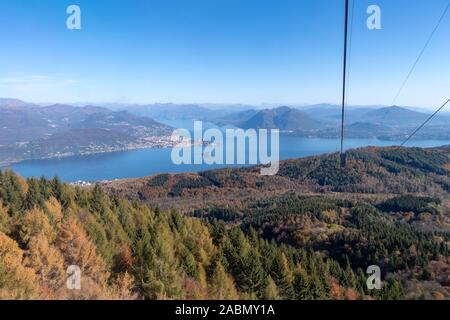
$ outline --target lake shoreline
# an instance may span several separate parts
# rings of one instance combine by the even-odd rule
[[[26,178],[43,176],[49,178],[57,176],[63,181],[72,182],[82,181],[94,183],[99,181],[143,177],[163,173],[177,173],[194,172],[231,167],[247,166],[252,164],[236,165],[217,164],[209,165],[204,164],[176,165],[171,160],[171,148],[137,148],[124,150],[118,150],[114,152],[94,153],[86,155],[80,155],[42,159],[26,160],[0,167],[1,170],[10,169]],[[339,141],[335,139],[313,139],[289,137],[282,137],[280,141],[280,160],[300,158],[338,152]],[[358,139],[348,139],[345,146],[346,150],[369,146],[380,147],[386,147],[398,145],[395,141],[392,143],[378,140]],[[450,145],[450,141],[444,140],[418,141],[410,143],[411,147],[429,148]]]

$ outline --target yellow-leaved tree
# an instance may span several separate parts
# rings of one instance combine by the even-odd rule
[[[97,254],[95,245],[89,239],[82,227],[74,217],[69,217],[61,222],[61,226],[56,241],[57,246],[63,254],[66,266],[74,265],[80,268],[81,274],[81,290],[71,290],[68,294],[71,299],[110,299],[107,283],[109,277],[109,273],[106,269],[105,264],[101,257]]]
[[[239,296],[235,287],[234,282],[230,275],[227,274],[223,266],[220,262],[217,262],[210,283],[209,291],[212,299],[219,300],[235,300],[239,298]]]
[[[7,234],[10,232],[11,224],[11,220],[8,214],[7,209],[7,208],[3,206],[1,200],[0,203],[0,232],[5,232],[3,233]]]
[[[23,261],[23,252],[19,247],[17,243],[2,232],[0,232],[0,299],[32,299],[37,297],[38,289],[35,284],[36,279],[34,271],[30,268],[25,267]]]

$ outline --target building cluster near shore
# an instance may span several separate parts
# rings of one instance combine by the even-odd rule
[[[88,181],[81,180],[77,180],[79,181],[71,182],[70,185],[75,186],[84,186],[82,187],[88,186],[92,186],[93,183]]]
[[[94,185],[97,184],[103,184],[110,183],[110,182],[118,180],[119,179],[115,179],[111,180],[107,180],[95,181],[90,181],[80,180],[73,182],[68,183],[73,186],[85,187],[89,187]]]

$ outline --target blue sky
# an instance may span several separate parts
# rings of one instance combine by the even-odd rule
[[[97,0],[16,0],[0,2],[0,97],[13,97],[36,102],[125,102],[130,103],[187,102],[303,104],[340,101],[344,0]],[[449,0],[355,0],[348,103],[370,105],[377,104],[390,105],[397,91]],[[449,12],[396,103],[413,106],[436,107],[450,96],[450,16]],[[66,25],[66,8],[73,3],[79,5],[82,13],[82,30],[67,30]],[[366,9],[371,4],[380,5],[382,12],[382,30],[368,30],[366,26]]]

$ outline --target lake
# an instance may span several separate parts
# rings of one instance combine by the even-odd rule
[[[137,150],[81,156],[76,156],[56,159],[30,160],[15,164],[10,167],[15,171],[25,177],[37,177],[44,176],[49,178],[56,176],[65,181],[72,182],[81,180],[88,181],[94,181],[141,177],[161,173],[192,172],[230,166],[228,165],[174,165],[171,160],[171,149],[141,149]],[[312,139],[280,135],[280,159],[296,158],[339,151],[340,139]],[[384,146],[399,145],[401,141],[383,141],[375,139],[346,139],[345,144],[346,149],[367,146]],[[449,140],[426,140],[424,141],[411,141],[407,146],[428,147],[442,146],[450,144]]]
[[[37,160],[28,160],[12,165],[11,169],[25,177],[39,177],[43,176],[50,178],[57,176],[61,179],[68,182],[83,181],[95,181],[142,177],[162,173],[169,173],[192,172],[227,167],[231,165],[198,165],[194,164],[188,165],[176,165],[171,162],[171,149],[144,149],[79,156]],[[296,158],[336,152],[340,149],[340,139],[301,138],[290,135],[280,135],[280,159]],[[402,141],[388,141],[373,139],[345,139],[345,149],[367,146],[386,146],[399,145]],[[175,128],[184,128],[193,133],[193,120],[171,120],[157,119],[159,121]],[[450,144],[450,140],[425,140],[423,141],[411,141],[407,146],[428,147],[442,146]],[[211,123],[203,123],[203,129],[214,128],[219,128]]]

